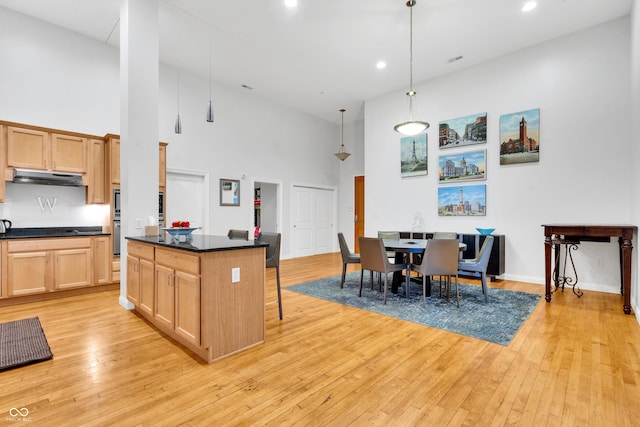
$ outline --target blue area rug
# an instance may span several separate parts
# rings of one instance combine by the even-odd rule
[[[348,273],[344,287],[340,289],[340,275],[305,283],[289,286],[285,289],[303,294],[436,328],[504,345],[508,345],[541,299],[540,295],[488,287],[489,302],[485,304],[481,286],[460,283],[460,308],[456,306],[455,288],[452,284],[452,297],[448,302],[445,296],[439,298],[439,281],[432,280],[432,296],[427,298],[425,306],[422,302],[422,283],[411,283],[409,297],[405,297],[404,287],[400,287],[398,295],[392,294],[389,289],[387,293],[387,304],[383,305],[383,293],[379,291],[376,275],[374,278],[374,290],[369,289],[369,273],[365,272],[362,297],[358,297],[360,278],[360,271]]]

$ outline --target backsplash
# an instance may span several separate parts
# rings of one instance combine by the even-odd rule
[[[72,187],[48,185],[26,184],[19,184],[7,182],[5,202],[0,204],[0,218],[9,219],[15,228],[38,227],[93,226],[102,226],[109,212],[109,205],[86,205],[86,187]]]

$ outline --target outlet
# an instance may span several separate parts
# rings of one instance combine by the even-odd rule
[[[236,283],[240,281],[240,268],[232,268],[232,283]]]
[[[138,229],[142,229],[142,219],[138,218],[136,218],[135,221],[135,228]]]

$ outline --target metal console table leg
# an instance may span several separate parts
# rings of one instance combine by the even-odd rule
[[[555,286],[555,289],[551,292],[556,292],[560,288],[563,293],[565,285],[571,286],[573,292],[577,297],[581,297],[583,293],[577,285],[579,280],[573,259],[572,252],[578,249],[578,242],[570,240],[558,239],[553,239],[552,243],[557,249],[556,253],[554,270],[552,275]],[[561,246],[564,246],[564,258],[562,268],[562,275],[559,275],[560,271]],[[567,275],[567,263],[569,259],[573,273],[573,277]]]

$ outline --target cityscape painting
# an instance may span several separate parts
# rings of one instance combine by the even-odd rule
[[[539,162],[539,157],[540,141],[539,137],[540,127],[540,109],[533,109],[504,115],[500,116],[500,165],[534,162]]]
[[[414,136],[401,138],[401,177],[406,177],[422,175],[427,175],[428,171],[427,166],[427,134],[420,134]]]
[[[477,150],[467,152],[449,155],[441,155],[439,158],[439,183],[469,180],[486,180],[486,150]]]
[[[439,145],[440,149],[449,148],[486,143],[487,113],[485,112],[454,119],[443,121],[439,123]]]
[[[438,187],[438,216],[486,216],[486,184],[480,185],[454,186]]]

